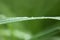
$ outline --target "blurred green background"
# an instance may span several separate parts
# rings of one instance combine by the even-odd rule
[[[0,40],[60,40],[60,21],[59,20],[51,19],[44,19],[36,20],[38,19],[34,20],[27,20],[29,21],[25,20],[27,21],[14,22],[6,24],[0,24]]]
[[[7,16],[14,16],[12,15],[17,16],[30,16],[28,17],[33,16],[60,16],[60,0],[0,0],[0,10],[1,14],[3,14]]]
[[[6,24],[0,24],[0,40],[60,40],[60,21],[52,19],[44,19],[40,20],[42,19],[38,20],[37,19],[35,20],[31,20],[18,22],[14,22]],[[51,16],[55,16],[53,17],[57,16],[55,17],[60,16],[60,0],[0,0],[0,20],[5,18],[8,17],[24,17],[22,16],[26,17],[24,16],[31,17],[35,17],[48,16],[46,17]]]

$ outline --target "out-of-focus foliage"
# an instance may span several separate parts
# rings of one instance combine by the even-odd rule
[[[53,19],[41,19],[43,20],[40,19],[36,20],[38,19],[34,20],[29,20],[25,21],[13,22],[5,24],[0,24],[0,40],[60,40],[60,21]],[[0,0],[0,22],[2,18],[4,21],[5,18],[14,17],[27,16],[29,17],[34,16],[60,16],[60,0]]]
[[[1,14],[5,14],[7,16],[60,16],[60,0],[0,0],[0,12]]]
[[[29,20],[27,19],[24,21],[24,19],[22,20],[23,17],[21,19],[22,21],[19,22],[15,22],[14,24],[12,18],[10,20],[12,21],[8,22],[8,24],[7,23],[4,23],[6,21],[7,22],[7,20],[4,19],[0,19],[1,22],[0,22],[0,38],[1,40],[50,40],[50,39],[52,40],[55,39],[56,36],[56,40],[58,39],[60,40],[59,37],[60,34],[59,34],[60,32],[59,32],[60,31],[60,27],[59,26],[60,26],[60,21],[59,20],[55,20],[55,19],[35,19],[35,20],[32,20],[32,19]],[[2,21],[2,20],[5,20],[5,21]],[[26,17],[25,17],[26,18]],[[17,18],[16,19],[17,19]],[[15,21],[15,20],[14,21]],[[2,24],[1,24],[2,23]]]

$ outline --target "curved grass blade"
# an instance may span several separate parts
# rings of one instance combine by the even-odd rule
[[[2,19],[0,20],[0,24],[2,24],[14,22],[21,21],[30,20],[41,19],[53,19],[60,20],[60,17],[9,17],[11,18]]]

